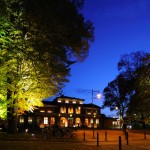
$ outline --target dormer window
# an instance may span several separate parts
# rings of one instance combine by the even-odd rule
[[[40,110],[41,113],[44,113],[46,111],[44,110]]]
[[[58,99],[58,103],[61,103],[63,101],[59,100]]]
[[[68,99],[67,101],[66,99],[65,103],[69,103]]]

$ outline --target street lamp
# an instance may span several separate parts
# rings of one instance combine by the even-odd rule
[[[123,117],[121,108],[116,106],[115,110],[116,109],[118,111],[119,115],[119,124],[120,130],[123,122],[121,121],[123,121]]]
[[[97,95],[96,95],[99,100],[101,97],[101,93],[100,95],[99,91],[96,90],[96,91],[92,89],[92,108],[93,122],[93,128],[92,126],[93,130],[93,139],[94,137],[94,116],[95,118],[94,113],[94,103],[93,105],[94,95],[93,97],[94,93],[97,93]]]

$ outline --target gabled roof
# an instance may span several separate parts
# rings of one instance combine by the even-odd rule
[[[91,103],[87,104],[83,104],[84,107],[86,107],[93,108],[91,107],[97,108],[101,108],[101,107]]]
[[[60,96],[55,98],[53,101],[55,101],[59,98],[64,98],[72,100],[74,99],[75,100],[86,101],[84,99],[72,97],[62,95]]]

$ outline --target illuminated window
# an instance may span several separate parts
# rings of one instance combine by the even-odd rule
[[[58,103],[61,103],[62,102],[59,98],[58,101]]]
[[[48,124],[48,117],[44,117],[44,124]]]
[[[51,117],[50,121],[51,125],[54,125],[55,123],[55,118],[53,117]]]
[[[69,103],[68,99],[67,101],[66,99],[65,103]]]
[[[41,113],[44,113],[46,111],[44,110],[40,110]]]
[[[91,115],[91,113],[92,115],[91,110],[86,110],[86,114]]]
[[[68,113],[73,113],[73,108],[71,107],[68,108]]]
[[[48,110],[47,113],[52,113],[52,110]]]
[[[85,124],[88,125],[88,118],[85,118]]]
[[[93,115],[96,115],[97,114],[97,110],[93,110]]]
[[[76,124],[80,124],[80,118],[76,118]]]
[[[65,108],[64,106],[60,108],[60,113],[66,113],[66,106]]]
[[[24,117],[22,116],[20,116],[19,122],[22,123],[24,123]]]
[[[93,118],[92,119],[91,117],[90,122],[93,123]]]
[[[96,119],[96,124],[99,124],[99,119]]]
[[[32,117],[28,117],[28,122],[31,123],[32,123],[33,119],[32,121]]]
[[[80,114],[81,112],[81,107],[77,107],[76,110],[76,114]]]

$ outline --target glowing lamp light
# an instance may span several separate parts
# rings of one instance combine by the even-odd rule
[[[98,100],[99,99],[101,98],[101,94],[99,92],[97,95]]]

